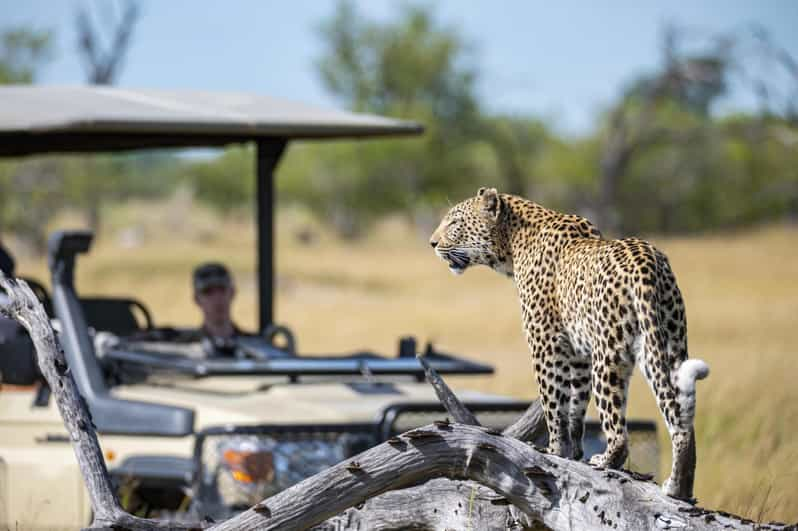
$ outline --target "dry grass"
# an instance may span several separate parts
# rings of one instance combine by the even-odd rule
[[[652,238],[669,256],[687,302],[691,355],[707,360],[713,370],[710,379],[699,385],[697,426],[699,457],[696,494],[703,505],[762,519],[798,520],[798,447],[794,436],[798,418],[798,369],[794,333],[798,319],[798,229],[773,227],[736,234],[680,239]],[[277,319],[295,329],[302,353],[340,352],[366,346],[393,354],[399,335],[414,334],[422,341],[433,340],[439,347],[496,365],[496,377],[454,380],[455,387],[468,387],[529,398],[536,394],[513,284],[489,271],[476,269],[457,279],[431,253],[422,237],[397,222],[384,224],[369,240],[356,245],[340,243],[323,232],[314,245],[302,246],[291,235],[303,224],[299,215],[282,215],[278,246]],[[106,236],[79,268],[78,287],[83,293],[134,294],[152,308],[158,323],[192,325],[200,318],[191,301],[189,271],[200,260],[223,259],[233,268],[240,289],[234,315],[244,328],[255,324],[253,233],[248,221],[217,226],[209,216],[178,202],[159,206],[130,205],[116,212]],[[655,418],[660,422],[663,453],[662,469],[669,467],[669,445],[651,394],[638,374],[634,378],[629,416]],[[118,245],[119,229],[146,218],[142,225],[143,243],[132,249]],[[43,263],[28,260],[21,264],[21,272],[46,278]]]

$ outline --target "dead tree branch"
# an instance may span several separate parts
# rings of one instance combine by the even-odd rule
[[[625,471],[595,469],[583,463],[541,453],[520,440],[489,429],[446,422],[440,422],[405,433],[330,468],[259,503],[230,520],[214,525],[211,530],[288,530],[313,528],[357,529],[436,528],[447,522],[456,527],[493,529],[511,527],[528,528],[538,522],[552,529],[751,529],[753,522],[724,513],[709,511],[663,495],[658,485]],[[92,529],[183,529],[207,527],[202,525],[140,519],[123,512],[114,493],[86,404],[82,400],[43,308],[23,281],[10,280],[0,275],[0,286],[6,291],[11,303],[0,311],[23,324],[34,341],[42,374],[50,385],[73,444],[95,514]],[[536,413],[532,407],[524,417],[529,417],[517,433],[529,433]],[[759,525],[756,529],[789,529],[783,524]],[[438,388],[453,396],[441,378]],[[437,479],[471,480],[472,484]],[[395,513],[398,503],[405,509]],[[363,516],[365,508],[372,514]],[[363,504],[363,509],[350,509]]]

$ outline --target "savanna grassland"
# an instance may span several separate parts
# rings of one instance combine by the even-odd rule
[[[741,232],[684,238],[648,238],[668,254],[686,300],[690,354],[711,364],[711,378],[699,383],[697,429],[699,459],[696,492],[700,504],[766,520],[798,521],[798,309],[798,227],[773,226]],[[496,365],[495,377],[453,379],[454,387],[467,387],[526,398],[536,395],[513,283],[486,269],[473,269],[455,278],[427,247],[426,236],[398,221],[384,223],[364,241],[344,244],[316,226],[313,244],[301,244],[295,235],[310,224],[300,214],[283,212],[278,223],[276,319],[294,329],[302,353],[341,353],[364,346],[393,355],[399,335],[413,334],[422,342],[430,339],[443,349]],[[178,200],[159,205],[130,204],[115,211],[93,252],[79,261],[77,285],[84,294],[132,294],[148,304],[159,324],[194,325],[200,317],[191,300],[190,271],[199,260],[220,259],[229,264],[237,279],[236,321],[246,329],[255,325],[254,260],[254,233],[249,219],[222,222]],[[631,418],[657,418],[660,430],[663,472],[670,465],[668,438],[652,397],[641,376],[634,375],[629,409]],[[46,279],[44,261],[26,257],[19,263],[19,273]],[[76,225],[68,216],[58,221],[58,227]]]

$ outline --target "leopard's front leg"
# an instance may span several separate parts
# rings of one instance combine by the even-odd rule
[[[544,413],[549,435],[548,452],[554,455],[570,458],[573,453],[573,448],[569,426],[570,382],[563,372],[567,367],[568,360],[558,345],[557,334],[553,332],[533,335],[528,338],[533,359],[541,404]]]

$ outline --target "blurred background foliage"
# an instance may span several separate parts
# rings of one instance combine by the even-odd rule
[[[426,231],[435,221],[440,209],[486,185],[529,197],[544,205],[589,216],[608,234],[647,233],[686,233],[747,226],[773,220],[798,220],[798,97],[798,69],[794,60],[757,28],[721,35],[694,35],[673,26],[663,30],[661,57],[652,57],[652,68],[619,92],[588,134],[577,137],[560,134],[543,117],[528,115],[499,115],[489,112],[477,89],[480,73],[476,42],[439,19],[433,6],[403,5],[392,19],[379,22],[363,17],[352,3],[344,1],[317,28],[324,49],[316,63],[319,79],[344,108],[420,121],[427,130],[422,137],[410,139],[291,145],[279,171],[278,190],[281,205],[301,205],[344,238],[360,238],[383,216],[399,213]],[[190,189],[194,197],[224,216],[250,211],[254,202],[253,154],[250,146],[234,146],[220,153],[188,155],[166,151],[109,156],[56,156],[0,162],[0,231],[10,232],[41,252],[47,223],[62,207],[80,209],[91,229],[102,230],[102,210],[121,200],[170,196],[177,189]],[[0,83],[31,83],[53,52],[53,33],[23,27],[3,29],[0,38]],[[77,17],[81,38],[77,48],[84,58],[89,83],[112,83],[136,24],[137,11],[131,7],[120,16],[114,48],[102,55],[92,33],[91,19],[84,12]],[[754,112],[731,115],[714,112],[715,105],[733,85],[752,92],[760,105]],[[775,99],[768,71],[755,76],[748,65],[764,58],[794,81],[785,98]]]

